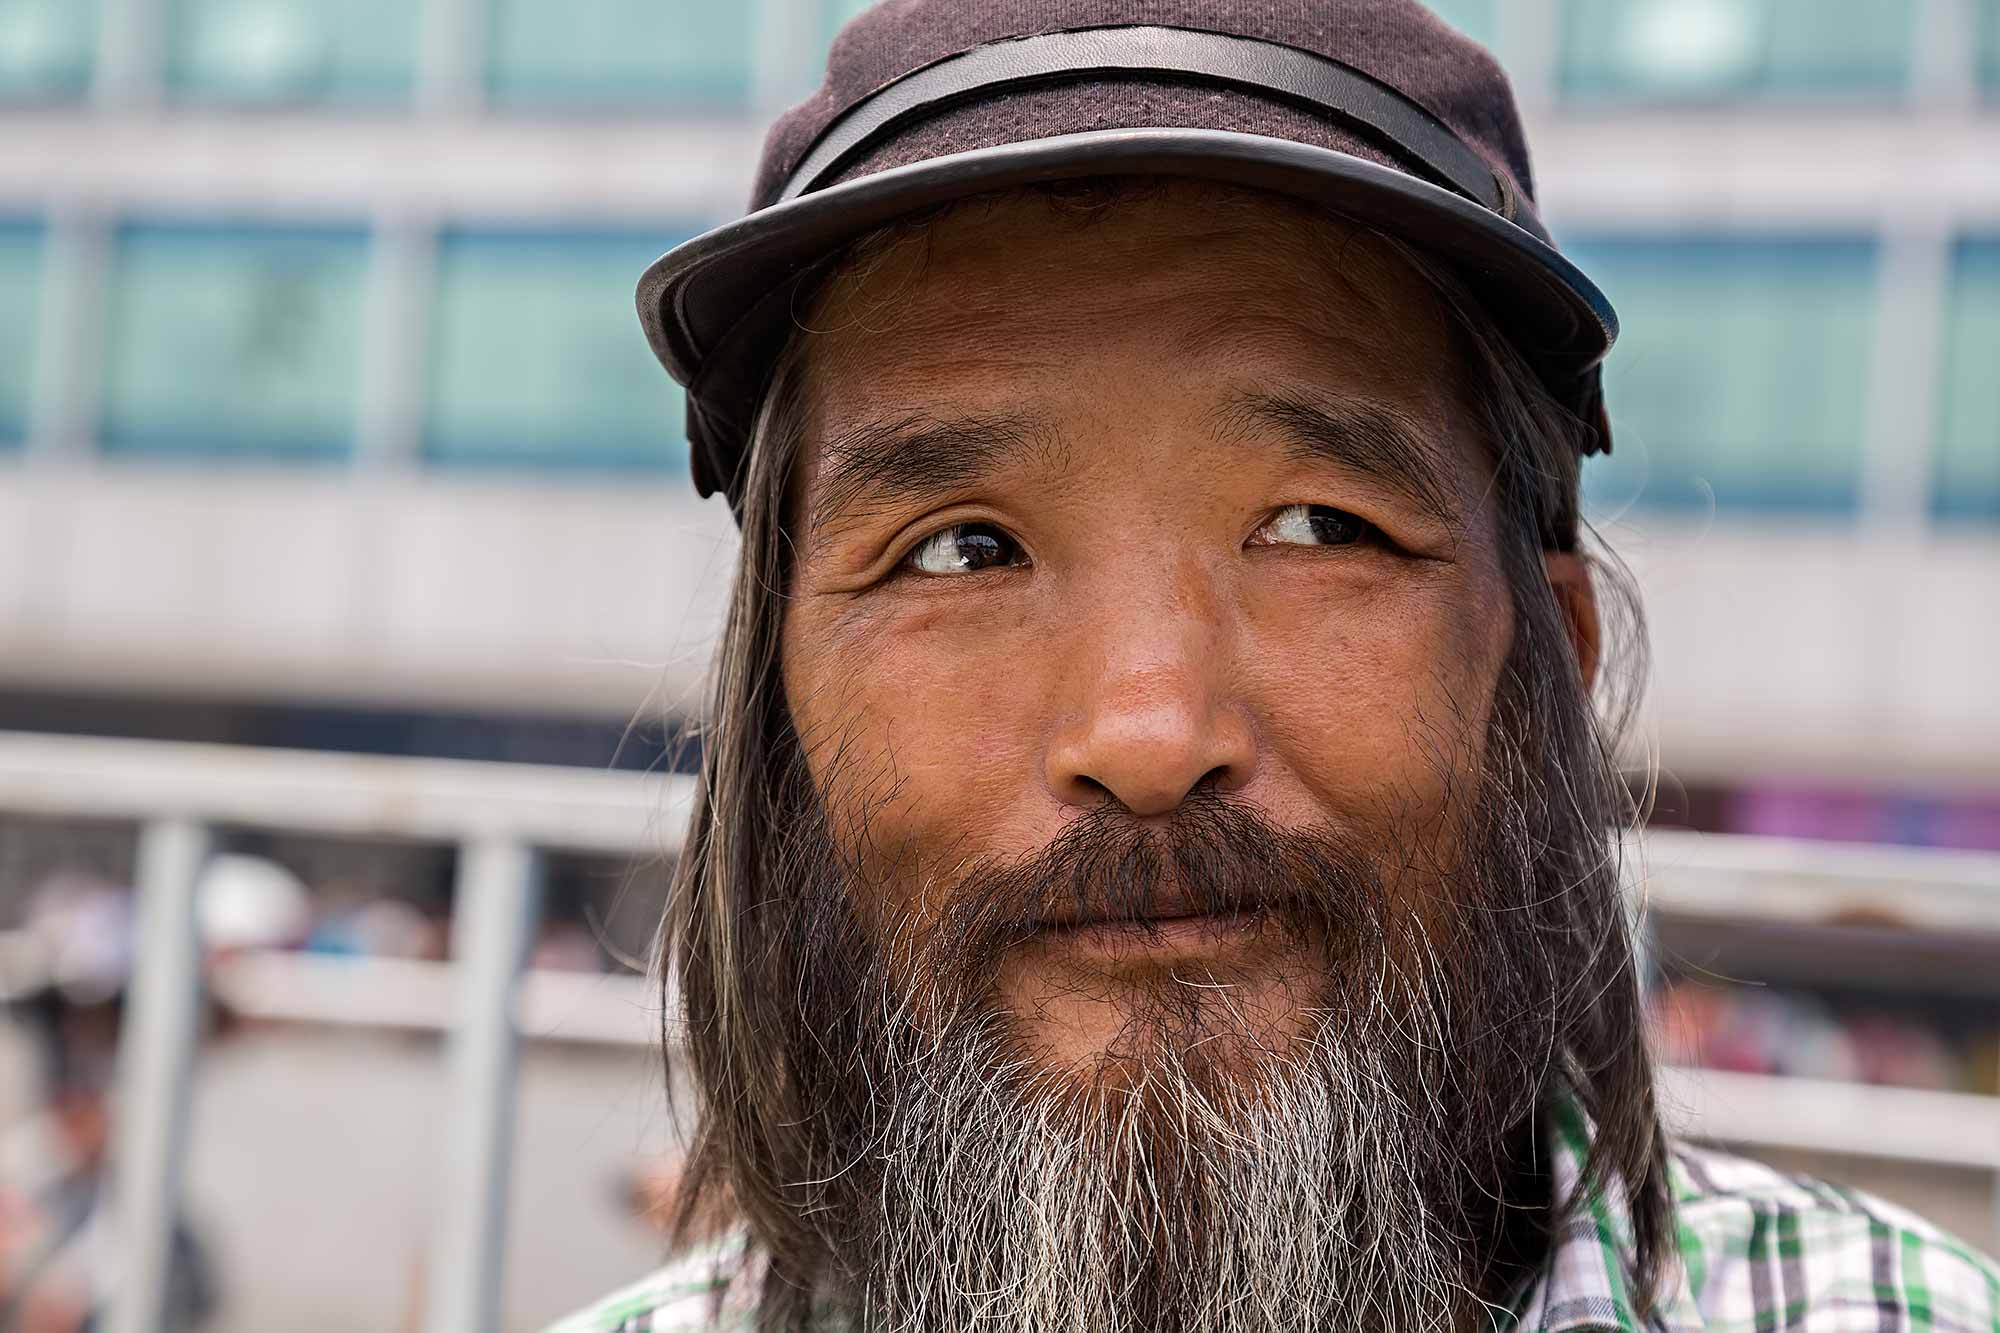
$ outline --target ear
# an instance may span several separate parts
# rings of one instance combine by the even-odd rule
[[[1545,570],[1575,654],[1586,693],[1593,690],[1600,658],[1601,632],[1593,581],[1588,564],[1579,554],[1546,550],[1544,554]]]

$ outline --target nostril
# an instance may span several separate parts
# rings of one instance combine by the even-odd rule
[[[1226,763],[1212,768],[1193,784],[1189,791],[1190,795],[1199,792],[1220,790],[1228,783],[1231,768]]]

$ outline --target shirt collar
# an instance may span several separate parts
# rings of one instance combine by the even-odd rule
[[[1642,1321],[1635,1313],[1629,1272],[1634,1254],[1632,1219],[1622,1180],[1602,1179],[1585,1184],[1584,1170],[1594,1136],[1594,1126],[1572,1099],[1558,1098],[1552,1108],[1544,1139],[1550,1158],[1553,1198],[1575,1202],[1555,1238],[1547,1260],[1498,1324],[1503,1333],[1638,1333],[1680,1323],[1676,1314],[1694,1307],[1683,1266],[1672,1262],[1655,1316]]]

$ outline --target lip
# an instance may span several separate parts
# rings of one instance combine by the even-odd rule
[[[1094,920],[1047,926],[1038,934],[1048,944],[1109,959],[1208,955],[1254,936],[1264,923],[1265,912],[1250,908],[1228,911],[1149,916],[1141,919]]]

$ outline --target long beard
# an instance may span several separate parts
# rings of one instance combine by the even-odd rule
[[[1188,1333],[1318,1327],[1403,1333],[1461,1327],[1499,1268],[1507,1210],[1522,1202],[1516,1150],[1552,1054],[1545,979],[1524,974],[1526,915],[1507,910],[1534,881],[1517,831],[1500,814],[1482,820],[1427,903],[1382,882],[1377,866],[1421,857],[1369,854],[1330,835],[1280,831],[1251,811],[1219,798],[1196,800],[1166,829],[1137,830],[1111,814],[1083,821],[1040,856],[1020,865],[976,868],[955,887],[943,927],[910,942],[858,920],[847,876],[825,877],[797,921],[821,946],[800,998],[818,1033],[796,1066],[811,1105],[797,1204],[814,1218],[840,1271],[820,1274],[821,1296],[871,1330],[1172,1330]],[[1275,1048],[1217,992],[1167,987],[1133,1009],[1115,1053],[1094,1069],[1054,1068],[1026,1043],[991,986],[998,961],[1068,894],[1092,893],[1129,906],[1135,920],[1166,889],[1218,911],[1240,904],[1249,888],[1271,903],[1268,928],[1286,932],[1316,964],[1302,1034]]]
[[[864,1327],[898,1329],[1138,1330],[1445,1329],[1465,1306],[1469,1243],[1430,1202],[1441,1138],[1429,1108],[1395,1092],[1400,1075],[1377,1042],[1317,1039],[1241,1078],[1216,1078],[1197,1047],[1161,1041],[1133,1080],[1080,1092],[1010,1065],[1004,1037],[969,1034],[898,1090],[870,1201],[873,1242],[853,1274],[855,1302]]]

